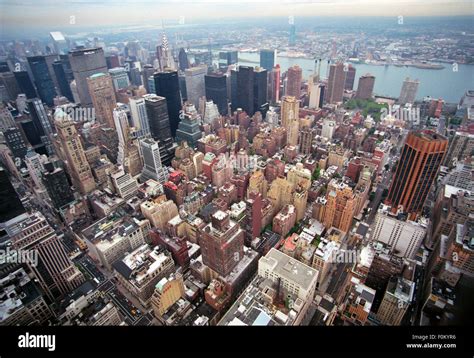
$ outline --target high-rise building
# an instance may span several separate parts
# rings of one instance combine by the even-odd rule
[[[297,66],[299,65],[295,65],[289,68],[288,67],[287,77],[286,96],[293,96],[297,99],[299,100],[301,96],[302,71],[301,67]]]
[[[201,97],[205,96],[205,76],[207,73],[207,65],[203,65],[196,67],[192,67],[185,70],[186,90],[187,97],[187,101],[192,104],[197,108],[199,107],[199,101]]]
[[[292,23],[291,25],[290,23],[289,40],[289,45],[290,47],[295,46],[296,42],[296,28],[294,23]]]
[[[415,293],[415,283],[403,277],[392,277],[389,281],[382,301],[377,312],[377,319],[382,325],[397,326],[401,324],[402,320],[413,301]]]
[[[228,213],[218,210],[211,217],[211,222],[199,230],[199,243],[201,247],[201,251],[203,263],[222,276],[226,276],[230,273],[243,257],[244,233],[237,222],[231,220]]]
[[[212,73],[205,76],[205,94],[207,101],[211,100],[217,105],[219,113],[223,115],[226,115],[228,111],[227,88],[227,78],[224,74],[216,73]]]
[[[43,104],[39,99],[33,99],[27,101],[28,107],[30,114],[32,120],[39,135],[42,136],[48,136],[52,134],[53,130],[47,114]]]
[[[321,211],[319,219],[327,229],[334,227],[344,232],[348,232],[352,224],[352,221],[355,214],[356,199],[353,192],[352,188],[348,185],[340,181],[333,179],[328,185],[327,193],[324,205],[324,210]]]
[[[27,146],[24,139],[20,129],[16,127],[12,127],[3,132],[4,137],[7,145],[11,151],[14,157],[23,160],[27,152]]]
[[[16,100],[17,96],[21,93],[20,88],[13,72],[8,71],[6,72],[0,72],[0,86],[4,86],[9,98],[10,101]]]
[[[157,46],[156,51],[156,55],[158,63],[158,66],[156,66],[160,72],[167,71],[172,71],[176,70],[176,65],[173,57],[172,52],[167,39],[166,34],[163,33],[162,40],[162,44]]]
[[[144,95],[145,105],[151,135],[155,140],[164,141],[171,137],[171,131],[166,98],[158,96],[153,94]]]
[[[102,73],[107,73],[107,67],[104,53],[102,48],[91,48],[87,49],[76,49],[69,52],[69,58],[80,103],[84,106],[89,106],[93,103],[89,92],[87,78],[88,78],[95,74]]]
[[[277,64],[276,66],[271,69],[268,75],[268,101],[272,104],[274,104],[278,102],[280,98],[280,65]]]
[[[444,161],[444,165],[451,167],[455,167],[458,162],[462,162],[467,159],[469,159],[474,151],[474,135],[467,132],[460,132],[455,133],[454,137],[450,140],[449,150]]]
[[[110,128],[115,128],[113,116],[113,111],[117,104],[112,80],[110,75],[106,73],[97,73],[87,78],[88,91],[95,110],[96,118],[98,122],[106,125]]]
[[[55,112],[55,123],[59,144],[61,151],[62,158],[66,163],[68,168],[68,172],[74,185],[82,194],[86,194],[94,190],[96,186],[89,164],[87,161],[82,144],[81,139],[72,120],[63,112],[61,113]]]
[[[39,211],[30,213],[26,213],[16,217],[6,223],[6,232],[11,238],[13,246],[16,250],[22,250],[31,254],[36,252],[35,256],[29,255],[29,257],[37,257],[37,260],[28,260],[27,264],[38,280],[45,293],[52,299],[64,296],[84,282],[84,277],[80,271],[75,266],[67,254],[62,242],[62,238],[57,235],[44,216]]]
[[[161,318],[166,311],[176,302],[182,297],[184,296],[185,289],[182,275],[178,273],[163,278],[156,284],[154,292],[151,301],[155,317]]]
[[[368,74],[364,75],[359,78],[358,86],[356,94],[356,98],[361,99],[367,100],[372,98],[375,81],[375,76]]]
[[[323,87],[321,83],[310,83],[309,86],[310,90],[309,97],[309,108],[313,108],[318,109],[316,108],[321,108],[321,103],[323,99],[324,96],[323,91]]]
[[[190,67],[190,66],[187,54],[184,48],[182,48],[179,50],[178,59],[179,65],[179,69],[183,72]]]
[[[114,126],[116,130],[118,138],[118,142],[117,165],[125,166],[126,159],[128,155],[128,148],[131,143],[130,138],[130,129],[128,119],[128,115],[124,105],[119,103],[116,108],[113,109]]]
[[[281,125],[288,131],[290,127],[291,121],[299,119],[299,101],[295,97],[291,96],[286,96],[282,98],[281,111]]]
[[[331,64],[329,70],[329,74],[327,90],[325,96],[326,102],[331,104],[335,103],[342,102],[343,98],[344,88],[346,76],[346,72],[344,70],[344,64],[342,62],[335,64]]]
[[[265,117],[267,111],[269,106],[268,107],[267,95],[268,89],[268,85],[267,70],[260,67],[256,67],[254,71],[254,111],[260,111],[263,117]]]
[[[182,105],[180,92],[178,75],[177,71],[169,70],[165,72],[159,72],[154,74],[154,81],[156,94],[165,98],[166,99],[169,122],[171,131],[171,135],[174,139],[178,127],[179,119],[179,113],[181,109]]]
[[[51,163],[45,163],[45,169],[47,169],[43,172],[42,179],[43,183],[53,204],[54,208],[58,209],[74,200],[74,196],[69,184],[66,174],[62,168],[56,167]]]
[[[59,54],[67,54],[68,48],[68,44],[66,39],[62,33],[57,31],[53,31],[55,32],[50,32],[50,36],[53,41],[54,47],[55,52]]]
[[[448,140],[444,137],[430,130],[423,130],[421,131],[413,131],[408,134],[406,141],[401,153],[400,157],[389,191],[387,198],[387,203],[391,205],[393,214],[400,210],[410,214],[410,218],[415,218],[421,212],[426,198],[447,150],[448,144]]]
[[[402,105],[406,104],[407,103],[414,103],[420,82],[417,80],[411,80],[408,76],[404,81],[402,86],[401,91],[398,102]]]
[[[197,145],[197,141],[202,137],[202,133],[200,129],[200,117],[195,108],[194,105],[187,104],[184,109],[180,116],[181,118],[176,135],[176,142],[186,141],[190,146],[194,147]]]
[[[238,51],[228,51],[224,52],[220,52],[219,55],[219,60],[218,64],[220,69],[227,69],[228,66],[239,63],[238,62]]]
[[[145,98],[141,97],[133,97],[129,99],[129,104],[132,124],[136,131],[136,137],[139,139],[146,137],[151,136],[151,134],[146,107]]]
[[[120,89],[125,89],[130,86],[130,83],[128,75],[126,69],[122,67],[117,67],[115,68],[109,69],[108,72],[110,74],[113,84],[114,90],[117,91],[122,90]]]
[[[390,246],[390,250],[397,256],[404,257],[411,259],[415,256],[426,234],[426,228],[416,222],[399,220],[396,218],[384,213],[377,213],[374,224],[372,235],[373,240],[381,242]]]
[[[7,221],[25,212],[25,210],[15,190],[8,177],[8,173],[4,168],[0,166],[0,223]]]
[[[253,67],[247,66],[239,66],[236,72],[237,78],[237,93],[236,100],[237,102],[233,108],[234,109],[240,108],[244,111],[251,116],[255,113],[254,102],[254,71]]]
[[[14,73],[15,79],[16,79],[21,92],[25,94],[28,99],[31,99],[37,97],[37,94],[34,86],[31,80],[27,71],[15,71]]]
[[[35,85],[38,91],[39,96],[43,102],[52,107],[54,104],[54,97],[56,96],[56,92],[53,79],[48,67],[47,61],[45,56],[33,56],[28,58],[28,62],[34,79]]]
[[[143,162],[143,168],[141,176],[141,181],[143,182],[150,179],[153,179],[163,184],[167,181],[168,177],[168,172],[163,166],[161,161],[160,148],[157,142],[150,138],[145,138],[140,141],[140,145]]]
[[[71,89],[70,84],[74,79],[73,73],[70,64],[68,55],[60,55],[60,59],[54,62],[52,66],[57,80],[60,93],[67,98],[70,102],[74,102],[74,98]]]
[[[152,77],[155,71],[154,67],[152,65],[148,64],[147,64],[143,66],[142,73],[142,82],[146,89],[147,93],[155,93],[151,91],[149,84],[149,78]]]
[[[275,65],[276,61],[276,50],[267,49],[263,49],[261,50],[260,51],[260,66],[268,71],[271,71]]]
[[[349,64],[347,68],[346,77],[344,87],[345,91],[346,90],[352,91],[354,87],[354,84],[356,72],[356,68],[350,64]]]

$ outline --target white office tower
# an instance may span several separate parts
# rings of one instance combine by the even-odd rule
[[[316,109],[320,108],[319,103],[320,105],[321,93],[321,88],[319,83],[311,83],[311,81],[310,80],[309,89],[310,94],[309,97],[309,108],[313,108]]]
[[[166,169],[162,165],[159,145],[156,141],[151,138],[145,138],[140,141],[141,154],[143,159],[143,167],[140,180],[144,182],[150,179],[153,179],[163,184],[167,181],[168,177],[168,173]]]
[[[136,131],[136,136],[138,140],[143,138],[150,137],[151,135],[145,103],[145,99],[142,97],[133,97],[135,98],[130,98],[129,103],[130,110],[132,122],[132,124]]]
[[[42,181],[42,173],[44,169],[43,163],[47,161],[46,155],[41,155],[33,150],[32,148],[29,148],[26,154],[24,159],[28,172],[33,183],[36,188],[44,188],[44,185]]]
[[[336,125],[335,121],[326,118],[326,119],[323,120],[322,130],[320,135],[328,140],[331,140],[333,136],[336,126]]]
[[[211,100],[211,101],[206,102],[205,107],[203,118],[203,122],[207,124],[212,124],[220,117],[217,105]]]
[[[50,36],[53,42],[55,51],[58,54],[67,54],[68,52],[68,45],[67,41],[62,33],[60,32],[54,31],[56,32],[50,32]]]
[[[120,165],[124,165],[127,152],[129,137],[129,128],[128,117],[127,113],[125,109],[126,106],[120,103],[118,103],[116,108],[113,110],[113,114],[114,122],[118,137],[118,148],[117,163]]]
[[[18,94],[16,101],[17,108],[18,112],[23,113],[24,111],[27,107],[27,98],[25,94]]]
[[[398,256],[413,259],[419,248],[426,233],[426,227],[423,222],[405,221],[399,220],[382,212],[378,212],[375,219],[372,232],[373,240],[382,242],[390,246],[392,252]]]
[[[266,118],[266,122],[273,128],[278,126],[279,119],[279,115],[278,112],[275,111],[275,107],[269,107],[269,111],[267,111]]]
[[[128,75],[126,69],[122,67],[117,67],[115,68],[109,69],[109,73],[111,77],[115,91],[120,91],[118,90],[124,89],[130,86],[130,83]]]
[[[130,174],[125,172],[121,166],[114,170],[109,173],[114,189],[118,196],[127,201],[133,197],[137,193],[138,189],[138,185],[137,180],[133,178]]]

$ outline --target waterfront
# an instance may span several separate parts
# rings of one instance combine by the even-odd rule
[[[441,98],[450,103],[457,103],[468,89],[473,89],[474,85],[474,66],[459,64],[457,72],[453,71],[453,66],[447,63],[443,63],[444,69],[422,69],[414,67],[399,67],[391,65],[386,66],[362,64],[352,64],[356,69],[356,77],[353,89],[357,89],[358,78],[366,73],[370,73],[376,77],[374,92],[377,95],[395,97],[399,96],[403,80],[407,77],[420,80],[420,84],[416,99],[421,99],[426,96],[430,96],[436,98]],[[314,60],[303,58],[276,57],[283,73],[290,67],[296,64],[303,68],[303,75],[306,80],[309,75],[313,73],[314,65]],[[238,62],[242,65],[257,66],[259,59],[259,54],[254,52],[239,52],[239,59],[248,60],[251,62]],[[321,77],[327,77],[327,61],[323,60],[321,67]]]

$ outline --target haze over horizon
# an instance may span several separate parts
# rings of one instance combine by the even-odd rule
[[[469,0],[440,0],[436,1],[420,0],[405,0],[394,2],[387,0],[300,0],[296,1],[280,0],[275,1],[265,0],[189,0],[184,2],[176,0],[126,0],[122,1],[112,0],[99,1],[93,0],[64,0],[59,7],[58,2],[53,0],[22,1],[0,0],[1,31],[6,33],[14,26],[17,30],[20,26],[24,31],[54,26],[59,29],[72,28],[99,27],[121,25],[141,24],[145,25],[173,19],[177,22],[183,16],[187,24],[208,19],[224,19],[296,16],[372,16],[377,17],[420,16],[474,16],[473,2]],[[71,24],[71,17],[75,19]]]

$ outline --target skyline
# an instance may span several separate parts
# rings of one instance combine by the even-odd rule
[[[279,1],[261,0],[254,1],[246,0],[241,1],[233,0],[228,1],[218,0],[196,0],[183,2],[185,6],[175,6],[183,3],[176,0],[161,0],[157,1],[145,0],[127,0],[123,1],[109,0],[101,2],[90,0],[65,0],[59,8],[56,1],[47,0],[19,2],[7,0],[1,0],[0,4],[1,12],[1,32],[7,31],[12,27],[23,27],[31,29],[45,27],[51,27],[51,19],[54,19],[55,27],[60,28],[68,27],[115,26],[143,23],[142,24],[171,20],[179,21],[184,16],[185,23],[191,23],[208,19],[223,19],[245,17],[257,18],[261,17],[272,18],[288,16],[303,17],[310,17],[314,16],[323,17],[358,17],[362,16],[375,17],[396,17],[400,16],[425,17],[474,16],[474,9],[471,1],[467,0],[440,1],[414,0],[406,0],[394,3],[387,0],[329,0],[325,1],[303,0],[292,2],[283,0]],[[104,18],[102,10],[107,10],[108,16]],[[75,16],[75,23],[71,24],[71,16]],[[143,12],[143,5],[150,11]],[[268,7],[271,2],[272,6],[270,13]],[[225,6],[225,11],[220,5]]]

